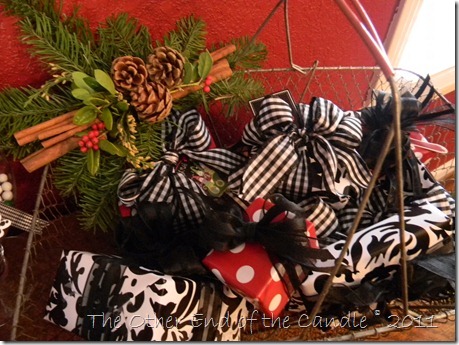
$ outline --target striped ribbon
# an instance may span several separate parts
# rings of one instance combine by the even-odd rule
[[[268,97],[262,102],[259,113],[244,128],[242,141],[250,147],[251,157],[247,164],[229,176],[229,185],[243,200],[251,201],[258,197],[262,198],[275,191],[304,206],[319,217],[326,214],[328,218],[320,221],[324,226],[316,225],[319,236],[329,232],[339,226],[338,221],[331,208],[322,201],[333,200],[333,205],[340,204],[339,208],[344,208],[350,197],[341,193],[336,187],[336,182],[339,171],[346,170],[349,181],[359,192],[367,187],[370,179],[370,172],[356,150],[360,144],[362,136],[360,118],[353,111],[343,111],[330,101],[322,98],[314,98],[309,105],[299,104],[299,118],[295,119],[288,103],[277,97]]]
[[[219,148],[208,149],[211,143],[211,137],[206,126],[199,113],[195,109],[182,114],[175,112],[169,116],[170,120],[163,122],[162,132],[163,152],[162,158],[149,173],[140,173],[132,169],[125,171],[118,188],[118,197],[123,204],[130,207],[141,202],[165,202],[171,204],[173,211],[177,216],[176,223],[177,228],[187,225],[195,226],[199,224],[204,214],[201,206],[197,204],[197,199],[190,197],[188,193],[182,192],[188,190],[202,194],[201,187],[183,173],[178,172],[175,168],[181,156],[185,156],[194,161],[202,163],[224,175],[228,175],[244,163],[246,158],[227,150]]]
[[[12,206],[10,206],[0,202],[0,214],[8,218],[11,222],[11,226],[15,227],[21,230],[30,231],[32,224],[33,216]],[[49,225],[49,222],[46,221],[39,218],[37,218],[35,224],[34,233],[41,234],[43,229]],[[1,228],[1,222],[0,225]]]

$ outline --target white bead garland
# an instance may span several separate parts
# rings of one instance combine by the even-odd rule
[[[7,181],[5,183],[4,181],[1,185],[2,190],[3,188],[3,191],[11,191],[12,189],[12,183]]]
[[[5,191],[1,194],[1,198],[5,201],[9,201],[13,199],[13,193],[10,191]]]
[[[1,173],[0,176],[0,183],[2,183],[8,181],[8,177],[7,174],[3,173]]]

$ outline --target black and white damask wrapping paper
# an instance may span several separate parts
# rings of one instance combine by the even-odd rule
[[[355,112],[342,110],[330,101],[322,98],[314,98],[310,104],[298,104],[299,116],[294,118],[292,110],[288,103],[278,97],[268,97],[262,101],[259,113],[244,127],[242,142],[250,147],[251,156],[247,164],[229,176],[230,187],[243,199],[250,201],[258,197],[266,197],[269,193],[277,192],[301,206],[308,212],[308,219],[314,223],[319,237],[325,237],[340,226],[334,211],[345,207],[350,197],[348,191],[351,187],[358,196],[367,186],[370,179],[370,173],[356,150],[361,141],[362,133],[360,119]]]
[[[78,251],[64,251],[46,309],[45,319],[59,326],[77,334],[88,340],[97,341],[101,340],[114,341],[144,341],[157,340],[161,341],[202,340],[240,340],[241,328],[239,322],[247,316],[246,300],[236,295],[228,288],[218,283],[201,282],[182,277],[166,275],[159,272],[124,264],[121,258]]]
[[[355,233],[343,262],[344,266],[334,280],[334,286],[343,286],[354,287],[367,281],[373,282],[391,278],[399,268],[401,254],[398,215],[394,215]],[[405,208],[405,235],[407,260],[411,260],[423,254],[428,254],[433,250],[443,245],[444,241],[450,240],[453,235],[454,231],[451,227],[451,218],[430,203],[421,201]],[[302,293],[308,297],[316,296],[320,292],[330,274],[313,270],[304,281],[301,286]],[[345,240],[339,240],[325,247],[336,259],[340,254]],[[316,263],[318,267],[326,267],[333,263],[325,261]]]

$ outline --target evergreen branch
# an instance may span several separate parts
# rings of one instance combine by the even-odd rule
[[[226,80],[221,81],[212,85],[210,98],[220,101],[226,109],[225,117],[231,117],[236,113],[236,109],[247,106],[249,101],[264,95],[265,91],[262,83],[256,80],[245,77],[243,72],[239,71],[234,73],[232,77]]]
[[[190,17],[183,18],[177,21],[175,30],[170,32],[164,39],[164,45],[168,46],[180,52],[186,58],[190,61],[195,61],[198,57],[200,52],[204,51],[206,47],[206,37],[205,24],[202,20],[193,18],[195,16],[188,16]]]
[[[36,14],[34,22],[28,18],[21,21],[21,27],[24,34],[23,41],[32,47],[31,54],[38,57],[44,62],[60,71],[70,73],[77,71],[81,71],[90,74],[95,69],[99,67],[96,62],[96,57],[91,49],[91,42],[85,43],[79,40],[76,34],[70,30],[60,22],[56,25],[50,18],[42,14]]]
[[[100,230],[105,232],[113,229],[118,219],[117,194],[117,189],[123,172],[124,159],[120,157],[101,155],[100,166],[99,173],[95,176],[90,175],[87,171],[81,176],[78,187],[79,201],[82,212],[81,216],[79,217],[80,223],[85,230]]]
[[[28,18],[36,25],[34,21],[37,15],[43,15],[49,18],[52,22],[56,24],[60,23],[66,27],[67,27],[70,32],[74,32],[82,42],[90,42],[94,43],[94,37],[90,28],[88,19],[78,17],[78,7],[74,8],[70,16],[65,15],[62,10],[63,5],[63,1],[61,0],[56,4],[56,0],[0,0],[0,4],[4,5],[7,14],[16,16],[22,18]]]
[[[48,100],[42,97],[37,97],[43,91],[33,88],[12,88],[4,90],[0,93],[0,129],[2,135],[0,137],[0,149],[7,154],[20,159],[40,148],[39,143],[32,143],[23,147],[18,146],[12,134],[69,111],[75,109],[79,106],[79,102],[71,96],[68,90],[58,87],[59,93],[53,94]]]
[[[78,186],[81,178],[86,171],[86,155],[77,150],[73,150],[59,159],[53,174],[53,183],[63,197],[73,196],[77,195]]]
[[[62,1],[60,1],[57,7],[55,0],[0,0],[0,5],[3,5],[5,10],[7,14],[15,16],[22,18],[34,18],[36,14],[43,14],[47,16],[57,22],[59,21],[62,10]]]
[[[262,63],[266,60],[267,56],[267,51],[266,46],[262,43],[256,42],[252,42],[251,38],[247,36],[244,36],[233,40],[230,42],[236,46],[236,51],[232,54],[227,57],[229,63],[231,68],[241,70],[252,69],[256,69],[262,67]]]
[[[129,55],[139,57],[145,60],[152,50],[151,37],[147,27],[140,25],[137,19],[129,17],[125,12],[116,16],[111,17],[106,20],[106,27],[98,28],[99,40],[99,45],[95,53],[100,56],[101,63],[106,70],[110,70],[112,62],[116,57]]]

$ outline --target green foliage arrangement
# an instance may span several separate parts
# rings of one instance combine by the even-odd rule
[[[118,57],[131,56],[146,60],[155,47],[165,46],[179,51],[185,61],[184,85],[196,85],[205,79],[212,67],[213,61],[206,47],[206,24],[192,15],[176,22],[176,29],[154,42],[147,28],[125,13],[110,17],[93,32],[85,19],[80,17],[76,9],[69,15],[62,12],[62,0],[0,0],[0,4],[8,14],[18,17],[23,42],[29,46],[31,54],[39,59],[52,77],[38,89],[30,86],[3,90],[0,94],[0,151],[16,159],[22,159],[42,147],[36,141],[19,147],[12,134],[71,111],[77,111],[73,121],[77,125],[92,124],[95,120],[103,123],[103,137],[99,143],[100,150],[79,151],[74,149],[57,160],[53,175],[54,183],[64,197],[75,197],[81,210],[81,224],[83,229],[108,231],[114,227],[118,217],[116,190],[122,174],[127,167],[143,170],[151,169],[160,157],[161,140],[160,133],[161,124],[141,121],[129,99],[116,88],[110,75],[113,62]],[[236,51],[227,57],[233,73],[231,78],[213,83],[211,92],[197,91],[179,99],[174,99],[172,107],[180,111],[202,107],[208,110],[208,104],[216,100],[223,103],[229,117],[234,115],[238,107],[247,105],[248,100],[264,95],[261,83],[247,77],[243,70],[250,68],[260,68],[268,53],[262,43],[253,42],[246,36],[229,42],[236,46]],[[82,137],[89,134],[89,129],[76,134]],[[222,42],[217,48],[226,45]]]

